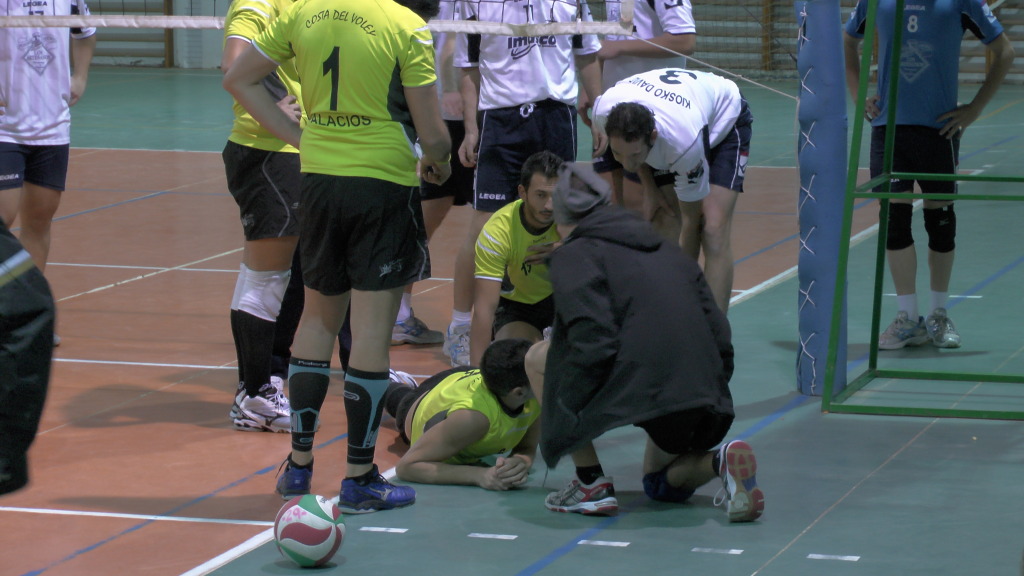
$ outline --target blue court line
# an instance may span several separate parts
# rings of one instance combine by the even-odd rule
[[[154,518],[139,523],[105,539],[78,550],[42,568],[25,573],[20,576],[36,576],[94,550],[123,536],[130,534],[158,521]],[[243,484],[248,481],[273,471],[278,466],[274,465],[259,470],[247,476],[173,508],[155,516],[170,516],[225,491]],[[321,449],[346,438],[349,434],[345,433],[318,445],[313,449]]]

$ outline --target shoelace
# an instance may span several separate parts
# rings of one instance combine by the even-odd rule
[[[721,505],[729,500],[729,495],[727,490],[724,486],[719,489],[715,496],[713,500],[713,505],[717,507]]]

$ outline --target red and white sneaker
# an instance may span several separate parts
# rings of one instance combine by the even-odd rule
[[[724,484],[723,488],[716,497],[714,502],[716,506],[725,503],[730,522],[748,522],[756,520],[762,515],[764,507],[764,495],[761,489],[756,486],[756,461],[752,447],[741,439],[724,445],[720,450],[720,467],[719,474]]]
[[[545,505],[549,510],[561,512],[573,512],[588,515],[603,515],[607,516],[616,515],[618,511],[618,504],[611,478],[600,477],[591,484],[586,485],[574,478],[567,486],[560,491],[550,493],[545,500]]]

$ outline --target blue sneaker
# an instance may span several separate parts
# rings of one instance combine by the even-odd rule
[[[392,334],[391,345],[399,345],[404,343],[417,344],[440,344],[444,342],[444,335],[439,331],[429,329],[425,323],[411,314],[408,318],[402,321],[396,321]]]
[[[297,496],[305,495],[310,493],[312,473],[312,465],[306,468],[292,467],[290,457],[284,461],[279,469],[276,488],[276,492],[280,494],[284,500],[289,500]]]
[[[415,492],[412,487],[392,484],[380,474],[375,464],[371,472],[371,481],[361,485],[353,478],[346,478],[342,481],[338,504],[338,508],[345,514],[360,514],[409,506],[415,502]]]

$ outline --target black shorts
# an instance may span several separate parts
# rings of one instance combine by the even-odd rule
[[[535,327],[540,332],[552,325],[554,318],[554,308],[553,295],[533,304],[526,304],[501,297],[495,312],[493,331],[494,335],[504,326],[512,322],[525,322]]]
[[[576,107],[552,100],[545,100],[516,107],[487,110],[481,112],[479,150],[474,185],[474,208],[486,212],[494,212],[517,199],[522,167],[529,156],[537,152],[547,150],[568,161],[575,161],[577,144],[576,133]]]
[[[304,285],[328,296],[341,294],[350,290],[379,291],[401,287],[430,277],[430,264],[418,187],[402,185],[374,178],[303,174],[300,219],[300,253]]]
[[[274,152],[257,149],[228,141],[222,153],[227,179],[228,188],[238,206],[245,239],[249,241],[298,235],[298,212],[301,180],[299,153]]]
[[[453,151],[451,162],[452,175],[440,186],[423,180],[420,187],[421,199],[428,200],[452,197],[454,206],[461,206],[470,203],[473,198],[473,169],[463,166],[457,157],[457,152]],[[445,122],[448,128],[452,143],[455,147],[465,139],[464,121],[447,120]]]
[[[648,435],[657,447],[671,454],[681,454],[708,451],[716,446],[724,439],[731,427],[735,416],[719,413],[707,407],[701,407],[673,413],[635,424],[646,431]]]
[[[0,142],[0,190],[20,188],[25,182],[45,188],[61,192],[65,190],[69,159],[69,145],[27,145],[5,142]]]
[[[930,174],[953,174],[957,172],[960,143],[960,138],[947,139],[939,134],[939,129],[923,126],[903,125],[897,127],[894,142],[892,171],[896,172]],[[886,126],[877,126],[872,128],[870,154],[870,171],[872,178],[882,173]],[[957,190],[957,181],[917,180],[923,193],[943,193],[954,194]],[[894,179],[891,184],[890,192],[913,192],[915,179]],[[873,188],[877,193],[885,190],[885,184]]]

